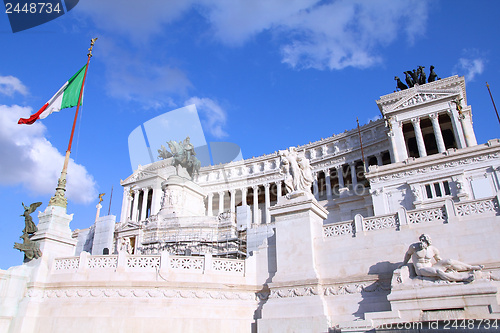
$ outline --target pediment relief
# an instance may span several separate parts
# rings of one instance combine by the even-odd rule
[[[148,170],[143,170],[138,169],[136,172],[120,183],[123,185],[145,179],[158,176],[156,172],[146,171]]]
[[[132,222],[128,222],[121,224],[117,226],[116,231],[122,232],[125,231],[129,230],[133,230],[137,229],[141,227],[140,224]]]
[[[430,102],[439,100],[451,97],[455,97],[460,93],[457,91],[418,91],[418,92],[410,94],[402,98],[391,106],[387,107],[385,113],[388,113],[401,110],[418,105],[423,105]]]

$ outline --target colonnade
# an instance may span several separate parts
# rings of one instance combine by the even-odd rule
[[[271,218],[269,212],[271,205],[275,204],[278,198],[285,194],[285,188],[282,180],[255,185],[208,193],[206,203],[208,216],[212,216],[224,212],[236,213],[236,206],[250,206],[250,210],[253,216],[252,220],[253,224],[267,224],[271,223]],[[312,192],[317,200],[332,200],[338,197],[338,193],[334,193],[334,189],[339,188],[341,192],[349,190],[365,184],[360,184],[360,180],[364,178],[363,161],[357,160],[349,163],[321,169],[313,171],[314,181],[312,185]],[[376,154],[368,156],[366,161],[380,166],[384,164],[384,151]],[[390,163],[389,152],[385,152],[387,154],[385,164]],[[265,213],[262,213],[262,222],[260,219],[259,208],[263,209]],[[229,196],[229,200],[225,198]]]
[[[160,203],[163,192],[160,188],[146,187],[144,188],[136,189],[124,188],[124,192],[122,204],[121,221],[129,221],[136,222],[145,220],[150,216],[157,213],[160,209]]]
[[[430,120],[432,130],[436,143],[438,153],[442,153],[452,147],[447,146],[443,134],[442,123],[439,122],[443,117],[451,119],[451,129],[456,148],[462,148],[475,145],[477,144],[472,127],[469,113],[462,113],[458,114],[454,109],[449,109],[444,112],[436,112],[421,116],[411,118],[405,121],[400,121],[390,120],[391,124],[391,129],[388,134],[394,156],[394,162],[399,162],[407,159],[410,155],[410,150],[407,146],[407,138],[402,128],[407,124],[413,129],[419,157],[424,157],[429,155],[428,147],[426,146],[422,129],[421,122],[425,120]]]

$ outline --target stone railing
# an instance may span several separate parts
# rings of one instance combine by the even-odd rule
[[[412,225],[424,223],[447,223],[475,216],[494,215],[500,214],[499,199],[498,193],[497,196],[485,199],[465,201],[456,203],[449,199],[445,201],[443,206],[406,211],[403,207],[396,213],[365,218],[359,214],[355,216],[354,220],[331,223],[323,226],[323,232],[324,238],[343,236],[347,235],[354,237],[362,231],[367,232],[386,229],[390,229],[399,230],[401,225]]]
[[[105,270],[112,271],[148,272],[163,271],[170,271],[178,273],[188,273],[205,274],[209,273],[220,274],[228,274],[241,276],[245,276],[245,260],[238,259],[218,258],[214,258],[210,255],[198,256],[182,256],[170,255],[166,252],[159,255],[130,255],[123,253],[116,255],[103,255],[93,256],[83,251],[79,257],[61,258],[54,259],[53,270],[53,274],[64,273],[71,273],[87,271],[101,271]]]

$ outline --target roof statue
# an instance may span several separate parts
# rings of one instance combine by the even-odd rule
[[[31,217],[30,214],[36,211],[36,209],[43,203],[39,202],[35,202],[37,203],[32,203],[29,207],[25,206],[23,202],[22,204],[24,208],[24,212],[21,216],[25,216],[25,228],[23,229],[23,233],[32,234],[33,234],[38,230]]]
[[[39,244],[35,242],[30,239],[32,235],[29,235],[25,233],[19,238],[23,239],[23,243],[14,243],[14,249],[17,249],[23,252],[25,257],[24,260],[25,262],[29,261],[33,259],[38,259],[42,254],[41,250],[40,252]]]
[[[419,80],[418,78],[419,84],[425,84],[426,82],[426,75],[424,71],[425,66],[419,66],[417,72],[419,76]]]
[[[172,165],[177,168],[177,172],[181,168],[185,169],[192,179],[196,173],[197,175],[201,166],[201,162],[197,159],[194,147],[190,140],[189,136],[183,141],[177,142],[173,140],[167,142],[167,143],[171,151],[169,153],[163,145],[158,151],[159,154],[158,159],[165,159],[171,157],[173,157]]]
[[[398,76],[395,76],[394,79],[395,80],[397,81],[397,88],[401,90],[409,89],[408,88],[408,86],[403,83],[402,82]]]
[[[23,243],[14,243],[14,249],[17,249],[23,252],[25,256],[24,261],[26,262],[35,259],[39,258],[42,254],[39,248],[39,244],[31,240],[31,236],[39,230],[34,223],[30,214],[34,212],[42,204],[41,202],[37,202],[32,204],[28,207],[22,203],[24,208],[24,212],[21,216],[25,216],[25,227],[23,230],[23,235],[19,238],[23,239]]]
[[[452,282],[472,282],[474,279],[473,271],[482,270],[484,266],[480,265],[475,266],[451,259],[442,259],[439,254],[439,252],[432,244],[430,236],[423,234],[419,237],[419,242],[411,244],[405,255],[403,265],[406,265],[411,258],[417,276],[435,278]],[[435,263],[431,263],[434,258]]]
[[[435,67],[431,65],[430,68],[430,72],[428,80],[429,84],[430,82],[434,82],[437,78],[438,80],[437,75],[434,71],[434,69]]]
[[[99,196],[99,204],[104,200],[102,199],[105,194],[106,193],[100,193]]]
[[[403,72],[405,75],[406,86],[399,78],[400,77],[395,76],[394,80],[398,81],[397,82],[397,89],[403,90],[414,87],[416,85],[421,85],[427,83],[433,82],[439,79],[434,71],[435,66],[430,65],[430,72],[428,80],[424,70],[425,66],[418,66],[418,69],[415,69]]]
[[[304,152],[298,152],[295,147],[291,147],[287,150],[279,150],[280,162],[280,173],[285,175],[284,183],[285,183],[288,198],[300,193],[306,192],[307,193],[311,193],[311,186],[314,179],[312,173],[311,167],[308,159],[305,157]]]

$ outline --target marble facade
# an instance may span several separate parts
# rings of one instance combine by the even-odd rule
[[[464,77],[454,76],[383,96],[376,102],[383,118],[360,127],[367,170],[362,161],[358,131],[352,130],[295,148],[308,159],[314,179],[309,193],[287,198],[279,152],[226,164],[203,167],[193,181],[177,177],[168,159],[142,166],[122,182],[123,192],[121,215],[117,224],[112,217],[97,217],[92,228],[71,233],[69,226],[72,216],[51,207],[41,214],[38,237],[44,254],[41,258],[0,273],[0,332],[111,332],[148,332],[162,326],[174,332],[325,332],[333,331],[362,332],[389,324],[426,322],[455,319],[499,319],[500,247],[497,236],[500,231],[500,140],[493,140],[478,145],[473,131],[471,109],[466,100]],[[410,276],[408,266],[400,267],[407,249],[422,233],[430,235],[444,257],[484,266],[471,283],[423,280]],[[109,255],[101,254],[104,247],[109,249]]]

